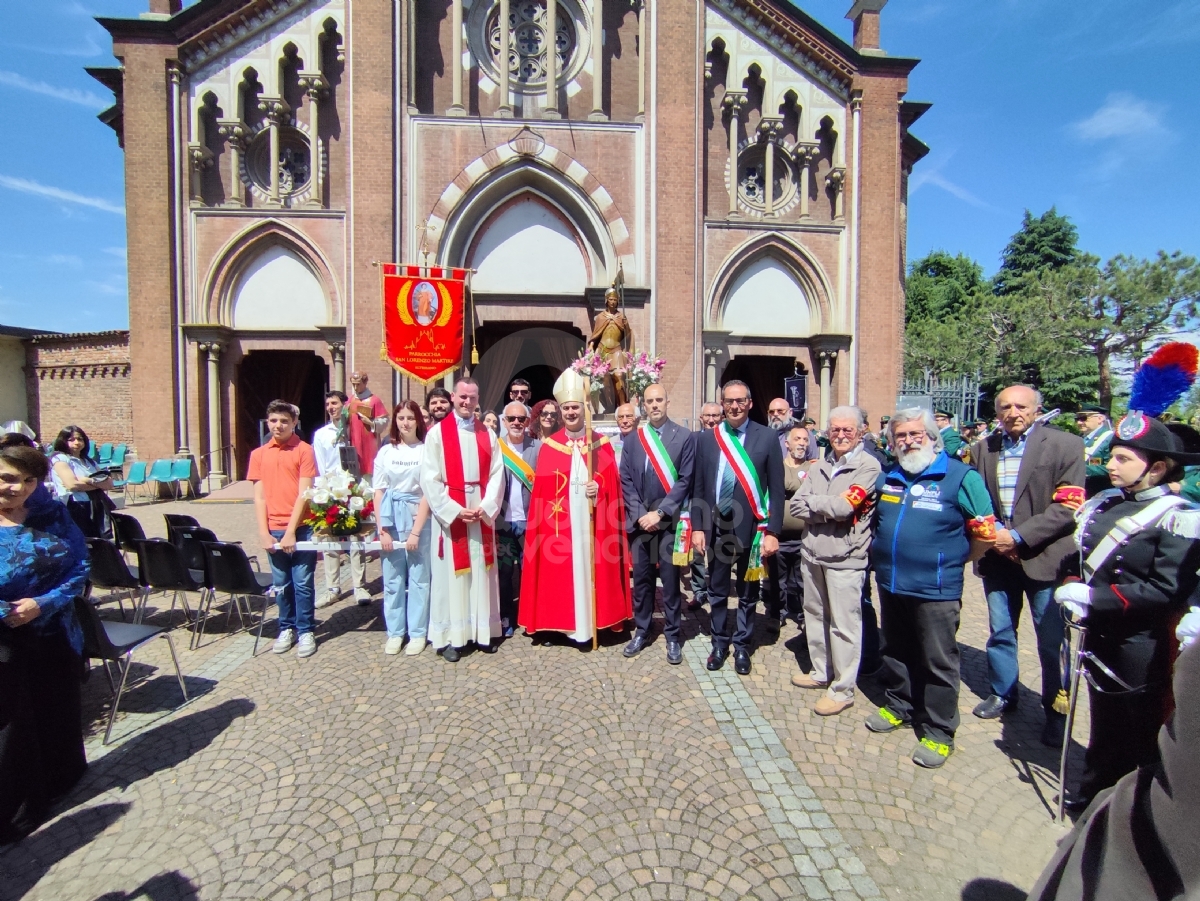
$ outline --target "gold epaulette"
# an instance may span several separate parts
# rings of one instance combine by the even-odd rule
[[[610,444],[609,437],[600,434],[597,439],[586,445],[583,449],[585,453],[595,450],[606,445]],[[572,448],[555,440],[550,438],[545,438],[543,443],[558,451],[568,454],[572,453]]]

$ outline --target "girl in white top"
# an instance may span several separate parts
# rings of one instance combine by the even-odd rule
[[[397,404],[392,415],[389,441],[385,441],[376,455],[373,468],[374,503],[380,541],[384,589],[383,608],[388,637],[384,651],[391,656],[400,652],[406,634],[409,639],[406,655],[417,655],[425,648],[429,616],[430,552],[429,505],[422,492],[419,478],[425,428],[421,409],[413,400]]]

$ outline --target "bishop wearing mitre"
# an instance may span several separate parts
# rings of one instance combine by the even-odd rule
[[[584,412],[588,386],[587,378],[568,368],[555,383],[554,392],[565,428],[544,439],[537,456],[524,549],[518,620],[530,635],[544,631],[564,632],[574,642],[591,642],[597,629],[620,628],[632,617],[627,539],[624,529],[625,514],[620,476],[613,448],[606,437],[585,429]]]
[[[434,518],[431,553],[431,583],[428,639],[448,663],[458,662],[461,649],[473,641],[483,652],[492,653],[498,647],[493,640],[501,635],[494,526],[501,507],[504,469],[496,435],[474,416],[479,399],[479,385],[471,378],[459,378],[452,394],[453,412],[431,428],[425,439],[419,482]]]

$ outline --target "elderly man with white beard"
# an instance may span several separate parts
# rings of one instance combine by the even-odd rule
[[[919,741],[911,759],[926,768],[940,768],[954,748],[954,735],[959,723],[958,702],[960,666],[956,635],[959,624],[965,562],[995,541],[996,527],[990,496],[980,473],[946,454],[936,421],[928,411],[916,408],[897,411],[886,427],[897,461],[878,476],[874,539],[869,553],[880,596],[883,665],[878,678],[886,692],[886,704],[866,720],[868,730],[884,734],[912,724]]]

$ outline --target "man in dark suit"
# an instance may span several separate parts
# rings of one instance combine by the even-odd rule
[[[649,420],[624,439],[620,467],[633,569],[633,605],[636,630],[623,652],[627,658],[638,654],[649,640],[654,606],[656,577],[660,577],[663,586],[662,603],[668,664],[677,665],[682,662],[682,597],[679,565],[673,559],[681,512],[686,515],[690,501],[694,458],[694,444],[691,432],[667,418],[669,399],[663,386],[654,383],[643,390],[642,405]],[[690,539],[682,552],[690,551]]]
[[[1035,424],[1041,409],[1041,394],[1027,385],[1013,385],[996,396],[996,409],[1002,429],[973,445],[970,456],[988,488],[997,517],[998,530],[996,544],[977,564],[988,603],[990,633],[987,648],[991,694],[972,711],[978,718],[995,718],[1016,706],[1018,695],[1017,630],[1023,599],[1027,597],[1036,632],[1042,672],[1042,704],[1047,716],[1041,739],[1047,746],[1061,746],[1066,718],[1052,708],[1064,681],[1059,656],[1064,633],[1063,620],[1052,598],[1056,583],[1062,580],[1064,560],[1077,551],[1073,538],[1075,512],[1084,500],[1085,470],[1082,439],[1044,424]]]
[[[693,551],[703,555],[710,545],[715,550],[709,570],[709,593],[713,646],[706,667],[718,671],[727,659],[730,636],[727,627],[727,608],[732,576],[736,570],[738,601],[737,625],[732,637],[736,673],[747,676],[751,670],[750,653],[755,611],[766,566],[752,556],[768,557],[776,552],[783,521],[784,483],[782,456],[776,432],[749,420],[752,399],[747,384],[733,379],[723,386],[721,395],[725,418],[721,426],[698,435],[692,494]]]

